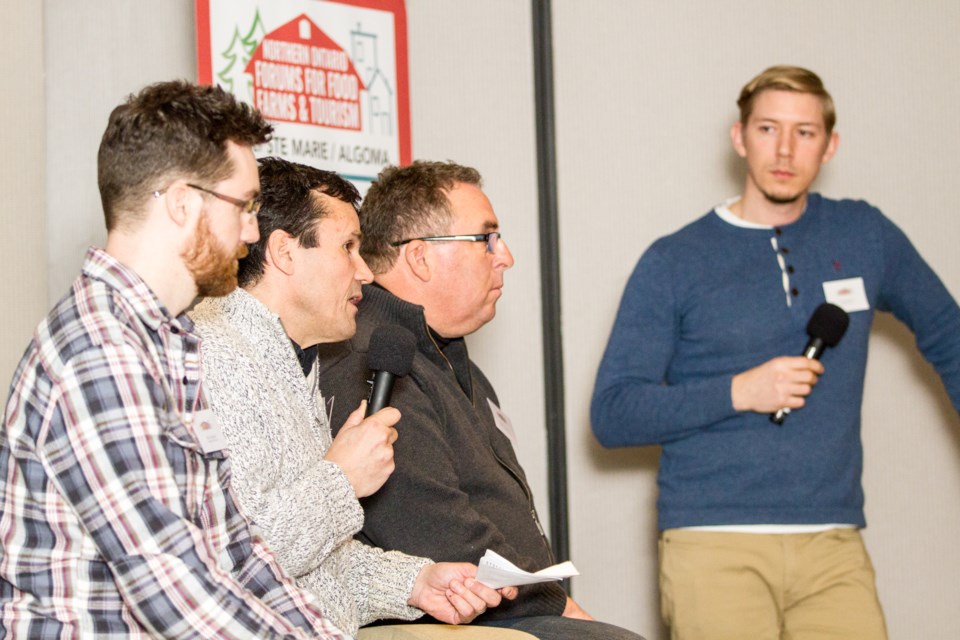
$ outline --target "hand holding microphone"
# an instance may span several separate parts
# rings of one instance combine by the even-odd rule
[[[849,324],[849,316],[843,309],[830,303],[823,303],[817,307],[808,323],[806,331],[809,337],[809,341],[804,349],[803,357],[813,361],[818,361],[826,348],[836,346],[845,334]],[[771,415],[770,420],[776,424],[782,425],[791,408],[783,407]]]
[[[372,335],[368,352],[368,363],[374,371],[374,381],[370,399],[364,407],[364,401],[348,418],[333,441],[324,459],[339,465],[350,482],[358,498],[369,496],[379,490],[394,470],[393,445],[399,435],[394,427],[401,417],[399,411],[387,406],[395,378],[409,373],[415,353],[416,342],[412,333],[400,326],[384,325],[377,328]]]
[[[771,414],[771,420],[781,425],[787,412],[782,410],[801,408],[805,403],[805,397],[809,395],[823,371],[823,365],[818,361],[825,348],[835,346],[843,336],[849,323],[849,318],[843,310],[832,304],[824,303],[817,308],[808,323],[807,330],[810,339],[801,356],[787,356],[775,358],[733,377],[731,393],[734,408],[739,411],[752,411]]]

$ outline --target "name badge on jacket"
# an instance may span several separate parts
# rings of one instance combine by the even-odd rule
[[[229,444],[212,410],[208,409],[204,409],[195,413],[193,423],[195,433],[203,453],[210,454],[229,448]]]
[[[517,446],[516,435],[509,417],[492,401],[488,397],[487,401],[490,407],[496,426],[510,441],[515,449]]]
[[[848,313],[869,310],[870,306],[866,293],[863,278],[857,277],[824,282],[823,287],[826,301],[839,307]]]

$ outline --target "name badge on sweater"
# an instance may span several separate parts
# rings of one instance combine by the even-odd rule
[[[209,454],[228,448],[229,444],[223,433],[217,420],[212,410],[208,409],[204,409],[195,413],[193,422],[195,434],[203,452]]]
[[[862,277],[844,279],[824,282],[823,287],[826,301],[840,307],[848,313],[869,310],[870,306],[865,290],[864,282]]]
[[[517,445],[516,435],[509,417],[492,401],[488,397],[487,401],[490,407],[496,426],[510,441],[515,448]]]

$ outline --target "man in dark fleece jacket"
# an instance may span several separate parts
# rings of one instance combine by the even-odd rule
[[[502,412],[492,385],[469,358],[464,338],[492,320],[502,290],[504,272],[514,264],[513,256],[500,236],[498,220],[482,189],[479,172],[453,163],[417,162],[407,167],[385,169],[371,187],[361,208],[362,254],[375,276],[374,284],[365,286],[358,316],[356,336],[348,342],[322,346],[319,356],[319,384],[331,404],[332,424],[342,424],[343,418],[369,392],[367,350],[372,331],[383,323],[404,326],[416,336],[417,350],[410,375],[397,380],[390,403],[403,414],[397,427],[401,435],[394,446],[396,469],[379,493],[364,500],[365,522],[360,539],[382,548],[431,557],[439,561],[477,561],[490,548],[527,571],[534,571],[556,563],[534,508],[532,494],[508,436],[509,422]],[[594,620],[554,582],[522,587],[517,598],[477,618],[473,623],[515,628],[545,639],[637,639],[634,633]]]

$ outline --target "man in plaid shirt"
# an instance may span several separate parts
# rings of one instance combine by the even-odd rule
[[[200,341],[184,311],[196,297],[225,295],[236,287],[237,260],[256,239],[259,181],[252,146],[268,140],[272,129],[259,114],[218,88],[173,82],[149,86],[112,112],[98,152],[98,179],[108,231],[107,249],[91,249],[71,290],[41,322],[14,376],[0,441],[0,638],[214,637],[218,638],[345,637],[316,607],[313,597],[295,587],[239,510],[230,489],[230,468],[219,427],[204,398],[199,353]]]

